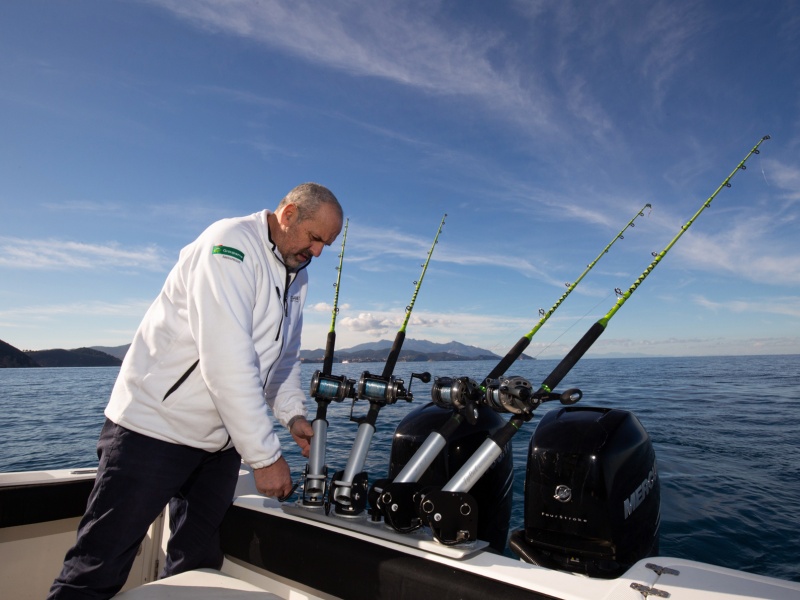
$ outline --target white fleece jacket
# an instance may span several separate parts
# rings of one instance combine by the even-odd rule
[[[257,469],[272,464],[281,456],[280,443],[266,408],[268,403],[279,422],[285,426],[296,415],[306,416],[305,396],[301,389],[299,355],[302,314],[307,288],[307,272],[288,274],[277,249],[269,237],[266,210],[253,215],[216,222],[182,250],[158,297],[148,310],[125,357],[105,413],[110,420],[129,429],[157,439],[214,452],[234,445],[246,463]]]

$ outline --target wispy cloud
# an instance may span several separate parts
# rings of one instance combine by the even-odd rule
[[[155,204],[138,201],[134,204],[112,200],[48,200],[41,203],[41,207],[49,211],[72,215],[78,215],[82,218],[102,217],[106,218],[124,219],[128,222],[174,222],[173,229],[181,229],[194,233],[201,231],[209,223],[230,215],[217,203],[206,199],[193,197],[184,199],[179,198]],[[269,149],[258,147],[257,143],[243,142],[266,154]],[[47,244],[58,244],[58,241],[48,241]]]
[[[543,129],[550,128],[547,117],[549,100],[540,87],[532,83],[531,66],[527,65],[526,85],[512,62],[505,62],[499,67],[497,57],[503,50],[507,35],[488,25],[480,29],[457,29],[451,19],[441,15],[439,3],[399,3],[376,0],[323,3],[299,0],[275,0],[255,3],[248,0],[150,0],[155,4],[206,30],[250,39],[313,63],[320,64],[359,76],[378,77],[435,94],[475,98],[498,113],[510,113]]]
[[[773,159],[764,159],[762,167],[762,175],[765,181],[770,185],[774,185],[780,188],[783,192],[784,198],[793,202],[800,200],[800,169],[796,164],[788,165],[780,161]]]
[[[96,301],[86,301],[62,304],[38,305],[21,306],[0,310],[0,324],[4,321],[11,323],[23,319],[27,322],[48,321],[73,316],[84,316],[88,315],[110,317],[133,317],[140,318],[145,313],[151,302],[143,300],[127,300],[115,303]]]
[[[407,329],[414,332],[413,336],[423,336],[434,341],[449,341],[457,336],[460,341],[469,340],[464,343],[478,343],[497,338],[510,331],[521,332],[531,325],[524,319],[513,319],[506,316],[483,314],[479,315],[464,313],[439,313],[427,311],[412,312]],[[339,322],[345,334],[365,334],[375,339],[397,332],[405,317],[405,313],[377,311],[364,311],[355,316],[342,318]]]
[[[745,194],[739,192],[730,200],[723,194],[711,203],[710,210],[714,216],[701,216],[702,220],[682,237],[679,244],[671,251],[672,258],[681,260],[693,269],[730,276],[760,284],[790,286],[800,284],[800,250],[796,242],[796,228],[800,213],[800,168],[774,159],[760,159],[749,164],[748,174],[757,169],[763,171],[752,184],[759,184],[762,178],[766,185],[756,186],[759,191]],[[687,219],[687,214],[679,215],[668,204],[655,202],[653,225],[663,231],[666,240],[677,234]],[[705,224],[707,220],[715,222],[710,231],[711,223]]]
[[[746,313],[757,314],[761,313],[772,314],[795,317],[800,317],[800,297],[795,296],[791,296],[745,300],[733,300],[722,302],[713,301],[703,296],[695,296],[694,301],[696,304],[715,311],[724,311],[737,314],[742,313]]]
[[[705,337],[672,337],[660,339],[602,338],[590,349],[588,355],[601,355],[609,353],[620,353],[659,356],[679,356],[688,354],[696,356],[767,354],[796,354],[800,349],[800,337],[796,336],[751,338]]]
[[[8,341],[16,338],[18,343],[10,342],[20,348],[30,349],[63,348],[97,345],[118,345],[129,342],[138,324],[150,305],[150,300],[124,299],[117,302],[90,300],[57,304],[39,304],[31,303],[0,309],[0,328],[12,337],[3,336]]]
[[[536,28],[538,35],[547,37],[554,47],[549,62],[558,87],[559,108],[573,120],[569,130],[585,132],[599,143],[619,147],[623,144],[619,128],[620,108],[630,106],[626,98],[627,92],[613,82],[635,82],[644,86],[635,88],[649,93],[637,95],[636,106],[645,113],[662,108],[665,97],[683,69],[694,61],[694,44],[707,30],[708,20],[702,7],[694,3],[660,1],[644,3],[618,2],[592,3],[567,0],[551,4],[546,11],[538,11],[532,25],[541,25],[543,15],[550,29]],[[628,114],[623,118],[631,119],[632,115]]]
[[[696,233],[681,239],[681,246],[676,250],[676,254],[689,258],[693,267],[712,272],[722,272],[757,283],[789,285],[800,285],[800,254],[793,242],[794,236],[787,242],[782,241],[776,234],[776,229],[780,224],[772,216],[748,215],[735,219],[726,230],[716,234]]]
[[[386,264],[392,264],[398,258],[411,264],[423,264],[430,249],[432,240],[392,229],[363,227],[358,225],[351,230],[355,234],[347,241],[350,246],[348,258],[352,262],[361,264],[363,268],[368,268],[367,263],[373,263],[383,270]],[[465,266],[481,266],[504,267],[518,272],[528,277],[548,279],[547,274],[528,260],[516,256],[511,261],[508,255],[489,253],[480,248],[476,249],[472,246],[454,245],[440,240],[431,259],[435,262]]]
[[[124,248],[115,243],[103,245],[53,239],[42,240],[0,236],[0,267],[34,269],[114,269],[118,268],[139,269],[149,271],[162,271],[172,263],[157,246],[151,245],[138,248]]]
[[[695,59],[691,49],[694,45],[692,41],[703,34],[707,26],[708,17],[703,14],[702,7],[694,3],[684,3],[677,10],[674,2],[656,2],[636,27],[631,27],[629,31],[636,32],[627,40],[630,45],[628,56],[637,56],[643,74],[651,81],[657,104],[661,104],[668,83],[683,66]],[[631,7],[626,4],[625,11]]]
[[[113,215],[127,212],[127,208],[120,203],[110,202],[100,202],[88,200],[67,200],[58,202],[43,202],[41,206],[49,211],[76,213],[109,214]]]

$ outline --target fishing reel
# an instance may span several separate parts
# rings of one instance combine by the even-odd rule
[[[310,387],[310,396],[318,400],[340,402],[346,398],[353,398],[355,381],[344,376],[327,375],[318,370],[312,376]]]
[[[404,380],[392,376],[386,377],[374,375],[366,371],[361,374],[355,388],[355,399],[360,400],[366,400],[371,403],[376,403],[382,405],[393,404],[399,400],[405,400],[410,401],[413,399],[404,387]]]
[[[404,380],[391,376],[385,377],[364,371],[353,389],[353,394],[349,397],[353,398],[350,417],[351,421],[360,423],[364,421],[365,417],[354,417],[356,400],[365,400],[369,402],[371,407],[370,412],[379,410],[383,406],[396,403],[398,400],[413,401],[413,395],[410,390],[410,383],[407,391],[404,385]],[[419,379],[424,383],[428,383],[431,375],[427,372],[411,374],[411,381],[415,378]]]
[[[509,376],[501,379],[494,379],[485,381],[484,403],[497,412],[504,412],[514,414],[522,414],[531,412],[538,407],[541,401],[533,395],[532,385],[528,380],[518,376]]]
[[[404,380],[391,376],[386,377],[372,374],[365,370],[360,377],[354,388],[354,400],[365,400],[382,406],[395,403],[399,400],[412,401],[413,395],[410,390],[410,383],[408,391],[404,386]],[[429,372],[411,373],[411,381],[416,378],[426,384],[431,380]]]
[[[454,409],[462,414],[469,424],[474,425],[478,419],[477,404],[481,401],[482,391],[475,381],[467,377],[452,378],[448,377],[436,377],[431,390],[431,397],[434,404],[441,408]]]
[[[484,403],[497,412],[503,412],[530,418],[533,412],[544,402],[558,400],[564,405],[576,404],[582,397],[582,391],[577,388],[571,388],[561,393],[548,391],[541,389],[534,392],[529,381],[519,376],[509,376],[501,379],[487,380],[485,384]]]

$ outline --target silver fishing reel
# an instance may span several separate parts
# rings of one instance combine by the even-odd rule
[[[542,400],[534,396],[531,383],[525,378],[518,376],[509,376],[501,379],[492,379],[485,382],[486,389],[484,403],[497,412],[505,412],[515,414],[529,414],[539,406]]]
[[[436,377],[431,388],[431,397],[434,404],[441,408],[450,408],[461,409],[467,406],[468,402],[475,397],[475,395],[479,388],[475,381],[467,377],[452,378],[450,377]]]

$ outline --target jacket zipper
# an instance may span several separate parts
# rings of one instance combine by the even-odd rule
[[[309,261],[304,264],[294,273],[290,273],[282,259],[276,255],[275,251],[277,247],[267,225],[267,234],[271,247],[270,249],[278,262],[283,266],[286,271],[285,288],[283,296],[278,286],[275,286],[276,293],[283,304],[284,309],[276,336],[275,341],[279,341],[284,324],[284,319],[288,317],[288,294],[289,288],[293,282],[296,274],[307,267]],[[272,368],[275,362],[279,360],[283,352],[283,344],[282,344],[278,355],[268,369],[262,386],[262,390],[266,390],[267,385]]]
[[[275,289],[277,294],[283,305],[283,311],[281,317],[281,321],[276,335],[275,342],[279,341],[281,336],[284,324],[284,320],[288,318],[288,307],[289,289],[295,278],[296,273],[291,273],[287,270],[285,282],[284,294],[282,296],[280,289],[276,284]],[[262,388],[265,391],[269,379],[269,375],[273,366],[271,364],[267,371]],[[273,364],[279,360],[284,351],[283,343],[281,343],[280,351]]]

